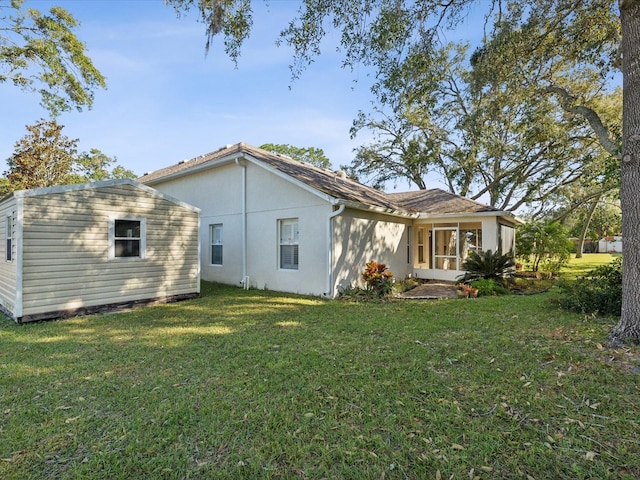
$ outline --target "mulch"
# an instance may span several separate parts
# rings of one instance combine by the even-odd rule
[[[457,296],[455,284],[451,282],[440,282],[432,281],[420,285],[408,291],[402,293],[397,296],[397,298],[406,299],[435,299],[456,298]]]

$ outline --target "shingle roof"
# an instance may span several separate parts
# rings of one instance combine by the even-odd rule
[[[206,168],[206,164],[243,157],[257,161],[338,200],[357,203],[370,207],[378,208],[402,214],[412,214],[423,213],[444,214],[490,212],[499,212],[499,210],[439,189],[425,190],[388,194],[359,183],[346,177],[341,173],[317,167],[243,143],[229,145],[218,150],[144,175],[138,179],[141,183],[153,184],[167,177],[183,174],[188,175],[191,170],[197,171],[201,168]]]
[[[191,170],[209,163],[230,158],[245,156],[255,159],[280,172],[336,199],[359,203],[388,210],[403,212],[403,208],[391,202],[385,193],[354,181],[338,173],[294,160],[288,157],[269,152],[244,143],[238,143],[175,165],[146,174],[138,179],[142,183],[149,184],[166,177],[182,173],[187,174]]]
[[[410,211],[431,214],[448,214],[469,213],[492,212],[499,212],[500,210],[461,196],[450,193],[440,189],[432,189],[428,190],[422,190],[387,194],[390,200]]]

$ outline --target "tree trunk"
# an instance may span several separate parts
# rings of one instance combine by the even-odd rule
[[[628,341],[640,344],[640,0],[620,0],[620,8],[622,32],[623,80],[623,151],[621,166],[621,189],[620,193],[622,212],[623,256],[623,271],[622,280],[623,294],[621,318],[619,322],[611,331],[609,338],[612,347]]]
[[[576,254],[576,258],[582,258],[583,256],[584,245],[586,237],[587,232],[595,211],[597,207],[601,197],[597,197],[591,205],[582,228],[580,239],[578,247]]]

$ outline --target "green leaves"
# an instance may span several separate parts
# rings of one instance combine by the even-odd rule
[[[486,279],[501,279],[506,275],[510,274],[515,264],[512,251],[502,255],[500,251],[487,250],[481,253],[474,251],[470,252],[468,256],[464,261],[461,266],[467,273],[458,279],[464,281],[481,278]]]
[[[321,148],[312,147],[302,148],[286,144],[269,144],[261,144],[260,148],[270,152],[284,155],[298,161],[314,165],[320,168],[331,168],[331,163]]]
[[[40,96],[42,105],[54,116],[73,108],[80,110],[84,107],[91,108],[93,101],[93,93],[96,88],[105,88],[106,84],[105,79],[85,53],[85,46],[76,36],[74,31],[78,26],[76,19],[64,9],[58,6],[53,7],[47,15],[33,8],[22,9],[22,1],[12,1],[10,7],[0,5],[0,83],[10,82],[16,87],[36,93]]]
[[[26,127],[29,133],[15,144],[15,152],[7,161],[9,169],[5,174],[8,178],[0,180],[0,191],[7,193],[14,190],[27,189],[74,183],[105,180],[111,178],[135,178],[136,176],[132,171],[118,165],[115,158],[111,158],[96,149],[78,154],[77,149],[78,139],[71,139],[61,134],[64,126],[60,125],[54,120],[47,121],[42,119],[34,125]],[[113,167],[111,172],[108,167]]]

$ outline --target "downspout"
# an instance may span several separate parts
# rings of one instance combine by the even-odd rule
[[[246,166],[240,162],[240,158],[235,158],[235,164],[242,168],[242,178],[241,182],[242,184],[241,188],[242,202],[242,211],[241,238],[242,260],[242,277],[240,283],[245,289],[249,289],[249,279],[247,273],[247,214],[246,210],[247,206],[246,197]]]
[[[345,206],[344,204],[340,204],[337,210],[328,215],[327,238],[327,286],[325,296],[329,298],[333,298],[333,282],[332,284],[333,276],[333,237],[332,235],[333,219],[344,212]]]

